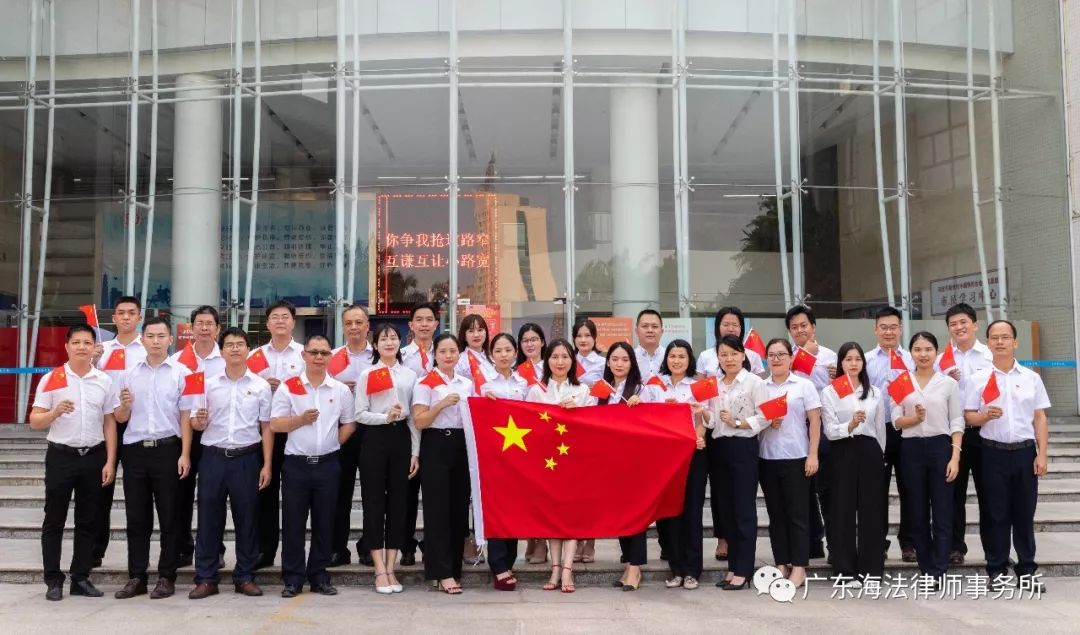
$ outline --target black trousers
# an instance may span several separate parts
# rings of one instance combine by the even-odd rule
[[[883,494],[882,481],[884,481],[883,453],[876,439],[861,434],[853,437],[832,442],[832,478],[830,499],[832,523],[832,553],[834,574],[848,576],[882,576],[884,568],[883,544],[886,531],[884,510],[887,510],[887,494]]]
[[[195,556],[195,583],[219,583],[219,549],[223,542],[227,501],[231,508],[235,534],[236,563],[232,578],[236,585],[253,579],[253,573],[259,559],[259,528],[257,522],[259,493],[258,481],[262,460],[260,450],[236,457],[229,458],[204,448],[201,461],[198,488],[198,525]]]
[[[951,439],[948,435],[920,438],[910,437],[902,440],[901,467],[906,485],[906,511],[921,573],[936,577],[944,576],[947,572],[951,545],[954,495],[954,483],[945,482],[945,471],[952,454]]]
[[[888,422],[886,426],[886,434],[887,440],[884,458],[884,478],[882,486],[885,497],[885,503],[882,513],[887,536],[889,526],[888,513],[888,507],[890,481],[894,472],[900,501],[900,519],[897,536],[901,549],[914,548],[914,542],[905,509],[906,487],[903,472],[900,466],[901,458],[901,432],[895,429],[892,423]]]
[[[618,539],[622,555],[628,564],[636,566],[644,566],[647,562],[647,536],[646,531],[629,536],[620,537]]]
[[[759,475],[769,517],[769,537],[776,565],[805,566],[809,565],[809,513],[808,509],[810,485],[810,480],[805,474],[805,458],[775,460],[761,459],[759,466]]]
[[[1034,516],[1036,511],[1038,492],[1038,478],[1034,475],[1033,466],[1037,453],[1034,445],[1019,449],[1011,450],[997,449],[984,442],[982,456],[982,472],[983,488],[986,495],[985,511],[987,539],[986,545],[987,573],[991,580],[1007,572],[1008,558],[1010,551],[1010,533],[1017,560],[1014,570],[1018,576],[1034,574],[1037,569],[1035,554]]]
[[[178,492],[177,515],[179,553],[183,556],[193,554],[195,549],[195,538],[193,529],[195,494],[198,480],[199,466],[203,452],[203,447],[201,443],[202,431],[193,431],[190,453],[190,469],[188,477],[180,481]]]
[[[49,445],[45,458],[45,503],[41,539],[42,556],[45,582],[50,586],[62,584],[66,578],[60,568],[60,562],[64,529],[73,493],[75,518],[74,547],[69,569],[72,580],[86,580],[93,564],[94,542],[100,517],[100,501],[102,497],[101,474],[106,458],[105,445],[102,443],[82,456]]]
[[[364,495],[363,504],[364,545],[367,550],[386,549],[403,550],[406,541],[405,525],[408,497],[408,474],[411,455],[411,439],[410,430],[405,420],[382,425],[362,426],[364,437],[360,452],[360,476]]]
[[[334,512],[337,499],[340,474],[340,465],[337,455],[325,457],[317,463],[308,463],[306,457],[287,455],[284,459],[282,471],[282,520],[282,578],[284,584],[300,587],[306,579],[311,586],[327,583],[330,579],[327,569],[330,562]],[[305,541],[309,512],[311,521],[311,543],[305,568]]]
[[[364,426],[358,425],[356,430],[341,447],[339,453],[340,475],[337,498],[335,506],[331,547],[332,554],[340,554],[345,555],[350,553],[348,545],[351,531],[351,515],[359,464],[359,453],[362,446],[361,438]]]
[[[279,544],[281,515],[279,501],[281,493],[281,472],[285,456],[284,452],[288,435],[283,433],[274,433],[274,439],[271,468],[271,480],[269,486],[258,493],[258,504],[259,552],[263,560],[273,560],[276,556]]]
[[[128,554],[128,573],[130,578],[148,579],[150,545],[153,528],[154,512],[156,506],[160,531],[160,550],[157,570],[159,578],[175,581],[178,561],[179,536],[178,511],[180,478],[177,472],[177,462],[181,453],[180,439],[172,443],[155,447],[144,447],[139,443],[122,446],[121,453],[125,472],[123,486],[126,510]]]
[[[987,541],[982,480],[982,443],[979,427],[969,427],[964,431],[958,475],[954,482],[954,496],[951,550],[965,555],[968,551],[966,540],[966,531],[967,521],[966,508],[969,474],[974,483],[979,515],[979,531],[981,542],[985,550]]]
[[[720,465],[718,439],[713,439],[711,432],[706,435],[706,447],[705,451],[707,455],[709,495],[712,524],[712,534],[714,538],[722,539],[726,537],[726,526],[727,520],[721,512],[721,473],[718,466]]]
[[[423,461],[421,461],[420,469],[418,474],[408,481],[405,527],[406,543],[403,550],[413,554],[420,545],[416,537],[416,530],[419,514],[420,493],[421,489],[423,469]]]
[[[823,433],[820,438],[818,452],[819,468],[817,473],[810,478],[809,497],[809,531],[811,544],[828,546],[829,542],[830,515],[831,455],[830,443]]]
[[[679,516],[658,521],[658,530],[661,525],[665,526],[668,537],[668,563],[672,574],[676,576],[700,578],[703,570],[703,508],[706,492],[706,484],[708,477],[708,461],[707,450],[695,450],[692,456],[687,477],[683,513]]]
[[[421,456],[424,462],[422,477],[424,532],[424,560],[425,577],[430,580],[439,580],[447,578],[461,579],[464,542],[468,529],[468,506],[470,486],[464,431],[459,429],[451,430],[429,428],[424,430],[421,437]]]
[[[487,544],[487,558],[491,572],[495,575],[499,575],[512,569],[518,555],[518,539],[488,539]]]
[[[93,553],[94,559],[103,559],[105,555],[111,539],[111,513],[117,478],[113,482],[101,488],[101,495],[99,499],[98,517],[99,521],[96,526],[96,531],[94,539]],[[117,444],[121,444],[126,427],[126,423],[116,423]],[[116,468],[116,475],[120,477],[123,464],[123,458],[118,451],[118,464]]]
[[[710,476],[718,473],[720,489],[720,514],[728,524],[725,532],[729,547],[728,555],[729,569],[736,577],[748,577],[753,574],[755,558],[757,533],[757,507],[756,498],[758,482],[758,456],[759,446],[757,437],[721,437],[716,440],[717,451],[710,455]]]

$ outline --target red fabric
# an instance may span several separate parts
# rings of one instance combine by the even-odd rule
[[[816,357],[801,348],[797,348],[792,360],[791,369],[796,372],[799,372],[806,375],[811,375],[816,364]]]
[[[996,380],[996,373],[991,372],[990,377],[982,392],[982,398],[984,403],[989,404],[1002,396]]]
[[[99,323],[96,311],[96,306],[91,304],[92,305],[83,305],[78,308],[85,315],[86,319],[87,325],[93,327],[98,327]]]
[[[119,348],[112,351],[103,367],[103,370],[108,371],[122,371],[126,370],[126,352],[124,348]]]
[[[890,349],[889,353],[890,357],[890,369],[896,370],[907,371],[909,370],[902,358],[897,352],[896,349]]]
[[[765,358],[766,354],[766,348],[764,342],[754,328],[751,328],[748,333],[744,341],[744,347],[757,353],[760,357]]]
[[[645,382],[647,386],[648,385],[658,386],[662,391],[666,392],[667,388],[662,379],[658,375],[654,375]]]
[[[249,369],[253,373],[258,374],[270,368],[269,363],[264,353],[260,347],[252,354],[248,358],[246,362]]]
[[[531,386],[540,384],[537,374],[535,366],[531,360],[527,360],[519,365],[516,370],[520,377],[526,380],[527,384],[531,387]]]
[[[854,393],[854,388],[849,376],[843,373],[832,381],[832,385],[837,394],[838,398],[842,399]]]
[[[590,395],[600,400],[605,400],[611,397],[615,392],[614,388],[606,380],[602,379],[596,382],[590,389]]]
[[[487,381],[484,375],[479,361],[475,355],[468,351],[465,353],[468,357],[470,372],[474,385],[475,394],[479,395],[482,394],[482,387]]]
[[[366,394],[369,395],[379,393],[394,387],[393,379],[388,367],[380,367],[370,372],[367,379]]]
[[[904,372],[891,382],[888,385],[887,389],[890,396],[896,404],[900,404],[906,396],[910,395],[915,391],[910,372]]]
[[[193,395],[200,395],[205,394],[205,378],[203,372],[195,372],[185,377],[184,387],[182,392],[182,396]]]
[[[417,345],[420,356],[423,370],[428,367],[429,359],[427,353],[422,346],[418,343]]]
[[[54,390],[66,388],[68,385],[65,368],[61,366],[52,370],[42,392],[49,392]]]
[[[719,396],[719,390],[716,377],[710,377],[691,383],[690,390],[695,401],[700,403]]]
[[[947,343],[945,352],[943,353],[939,363],[939,367],[942,372],[946,372],[951,368],[957,365],[954,354],[953,348],[951,343]]]
[[[769,420],[780,419],[786,416],[788,412],[788,407],[787,396],[786,393],[778,397],[762,403],[758,407],[762,414]]]
[[[190,370],[194,372],[198,370],[198,360],[193,348],[193,345],[189,342],[178,357],[178,360]]]
[[[300,376],[295,376],[288,379],[284,382],[290,394],[302,396],[308,394]]]
[[[332,377],[335,377],[345,371],[349,365],[349,360],[347,347],[343,347],[330,357],[327,370]]]
[[[554,405],[514,401],[470,398],[469,404],[475,437],[485,538],[514,538],[537,536],[558,539],[625,536],[641,532],[656,520],[681,514],[689,465],[696,443],[691,409],[687,404],[650,404],[585,407],[566,410]]]
[[[576,369],[575,373],[577,378],[580,379],[587,372],[582,363],[579,360],[576,365]]]
[[[432,370],[425,378],[420,381],[420,383],[432,389],[447,384],[440,374]]]

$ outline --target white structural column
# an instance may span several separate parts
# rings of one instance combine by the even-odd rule
[[[205,304],[217,307],[220,303],[220,242],[222,206],[221,186],[222,130],[222,105],[214,97],[220,93],[213,87],[216,79],[208,75],[188,74],[177,77],[178,96],[188,99],[204,96],[207,100],[179,101],[175,106],[173,171],[172,260],[171,299],[173,315],[185,318],[192,308]]]
[[[633,316],[644,307],[658,308],[659,292],[659,195],[658,172],[658,98],[656,88],[628,87],[611,87],[610,94],[611,218],[614,289],[613,314],[617,316]]]

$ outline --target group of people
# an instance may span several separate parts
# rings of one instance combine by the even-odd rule
[[[107,549],[117,464],[123,465],[129,579],[116,598],[173,596],[179,567],[195,564],[193,600],[218,594],[229,506],[235,538],[234,589],[242,595],[262,595],[253,572],[275,563],[280,539],[283,598],[302,593],[337,594],[327,568],[350,562],[350,524],[357,473],[362,491],[363,531],[355,546],[358,560],[375,568],[374,590],[387,595],[404,591],[394,568],[414,564],[420,547],[426,578],[446,594],[459,595],[471,515],[468,459],[460,403],[471,396],[540,402],[566,407],[675,401],[690,404],[698,443],[688,470],[683,513],[656,523],[661,551],[671,570],[667,588],[698,589],[703,570],[704,502],[710,496],[717,559],[730,565],[716,585],[727,591],[748,588],[756,557],[758,486],[765,496],[774,563],[797,586],[805,582],[810,559],[827,555],[835,573],[852,585],[884,574],[891,476],[895,475],[901,503],[898,536],[902,557],[936,579],[964,560],[967,480],[973,477],[979,502],[979,524],[991,585],[1005,584],[1011,545],[1016,547],[1015,574],[1029,577],[1036,571],[1033,522],[1039,477],[1046,473],[1048,397],[1039,376],[1016,362],[1017,329],[1004,319],[989,324],[980,343],[975,309],[959,303],[945,315],[951,339],[942,346],[933,334],[920,331],[901,347],[901,313],[884,307],[873,320],[878,346],[867,352],[851,341],[832,351],[816,341],[816,317],[810,307],[796,306],[786,313],[787,335],[766,342],[763,357],[747,346],[746,322],[740,309],[726,306],[715,315],[715,345],[698,353],[681,338],[664,345],[661,313],[644,309],[635,320],[637,347],[623,341],[598,351],[596,323],[585,317],[573,325],[571,339],[547,340],[541,326],[529,322],[514,333],[490,333],[482,316],[466,315],[455,333],[438,333],[439,306],[419,303],[410,312],[408,345],[389,321],[372,327],[366,309],[354,304],[343,312],[345,345],[335,350],[321,334],[294,341],[295,307],[283,300],[267,308],[270,343],[254,348],[246,331],[221,327],[217,309],[204,305],[191,312],[193,342],[170,355],[173,331],[166,317],[143,318],[139,299],[124,296],[114,304],[115,339],[100,343],[92,326],[71,326],[65,343],[69,362],[41,377],[29,420],[33,429],[48,429],[42,550],[47,599],[62,599],[61,542],[72,495],[76,504],[70,595],[103,596],[88,577]],[[595,560],[594,536],[571,540],[524,536],[527,562],[553,564],[545,590],[574,591],[574,564]],[[486,549],[495,590],[515,590],[518,540],[491,539]],[[648,540],[643,532],[619,538],[625,570],[613,585],[629,592],[640,587]],[[148,588],[149,552],[156,508],[161,545],[156,586]],[[423,500],[423,543],[415,539],[421,492]],[[192,529],[197,490],[197,531]]]

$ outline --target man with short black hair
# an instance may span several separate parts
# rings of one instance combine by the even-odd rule
[[[638,345],[634,348],[641,376],[643,382],[653,375],[657,374],[664,360],[664,348],[659,345],[664,332],[662,316],[659,312],[653,309],[643,309],[637,316],[635,323],[635,329]]]

